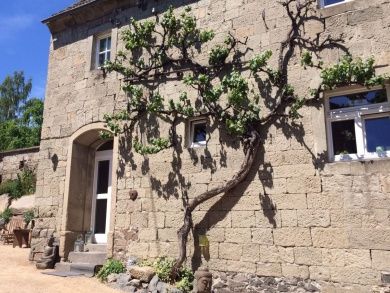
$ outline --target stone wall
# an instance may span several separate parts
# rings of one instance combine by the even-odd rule
[[[38,164],[38,159],[39,147],[32,147],[30,148],[20,149],[2,152],[0,152],[0,174],[2,181],[12,179],[16,179],[19,172],[25,167],[32,169],[36,169]]]
[[[252,171],[245,182],[228,194],[220,196],[202,205],[194,213],[194,234],[189,242],[189,262],[196,266],[202,261],[198,245],[198,235],[207,235],[210,245],[207,262],[211,269],[255,273],[262,276],[298,277],[352,284],[377,285],[381,283],[381,272],[390,270],[390,160],[330,163],[327,158],[324,108],[303,108],[300,126],[294,128],[282,123],[265,130],[262,134],[264,141]],[[175,256],[177,251],[176,232],[183,218],[182,195],[190,198],[228,180],[240,166],[243,156],[238,142],[215,130],[211,135],[206,149],[201,148],[190,150],[185,147],[172,164],[172,150],[151,156],[147,160],[131,151],[131,142],[123,136],[119,138],[118,166],[113,211],[113,228],[109,244],[113,246],[113,255],[123,258],[133,255],[147,259],[164,255]],[[37,222],[33,240],[38,248],[48,233],[64,231],[62,225],[67,163],[71,135],[85,125],[101,121],[104,114],[119,108],[124,98],[120,88],[120,80],[116,74],[109,74],[104,78],[100,71],[91,70],[93,35],[112,29],[108,16],[67,30],[56,35],[56,40],[51,47],[38,177],[36,204],[41,218]],[[239,40],[248,37],[247,44],[256,52],[267,49],[278,50],[289,28],[283,8],[274,0],[260,1],[202,0],[192,5],[202,27],[215,29],[219,41],[230,30]],[[356,0],[318,11],[325,17],[324,25],[307,24],[305,34],[315,36],[318,32],[335,37],[342,36],[351,53],[362,57],[375,56],[380,72],[389,72],[390,40],[388,35],[390,3],[384,0],[365,1]],[[297,56],[289,69],[290,82],[302,93],[316,82],[317,72],[301,69]],[[159,92],[165,96],[177,96],[180,89],[180,82],[170,81],[160,83]],[[321,57],[326,64],[334,63],[343,53],[334,48],[324,51]],[[124,19],[130,15],[145,19],[150,11],[143,12],[136,8],[129,8],[116,16]],[[118,36],[124,27],[112,28],[113,52],[122,46]],[[130,200],[129,190],[136,190],[140,196],[134,201]],[[185,137],[185,125],[180,125],[179,134]],[[156,9],[161,12],[168,4],[160,5]],[[168,1],[177,6],[183,1]],[[265,10],[265,22],[260,17]]]

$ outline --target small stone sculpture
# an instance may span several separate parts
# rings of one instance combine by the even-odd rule
[[[48,269],[52,269],[54,268],[57,251],[57,246],[53,246],[54,241],[54,237],[52,235],[48,240],[47,245],[44,249],[43,255],[42,255],[41,259],[36,262],[36,265],[37,269],[43,269],[41,270]]]
[[[195,273],[194,293],[211,293],[212,285],[212,273],[206,268],[199,268]]]

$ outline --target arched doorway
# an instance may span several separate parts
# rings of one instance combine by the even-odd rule
[[[70,251],[73,251],[74,242],[78,236],[90,231],[94,233],[96,243],[106,244],[111,228],[112,187],[114,170],[113,163],[113,152],[114,144],[113,140],[103,140],[100,135],[100,131],[105,130],[103,123],[95,123],[86,126],[78,130],[71,136],[68,154],[65,188],[62,219],[60,235],[60,255],[62,259],[66,259]]]

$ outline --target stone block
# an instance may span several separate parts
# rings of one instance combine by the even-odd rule
[[[256,270],[256,265],[254,262],[236,261],[231,260],[227,260],[226,262],[226,266],[223,267],[226,268],[227,271],[233,272],[237,272],[254,273]]]
[[[310,266],[309,269],[310,279],[314,280],[318,280],[329,281],[330,279],[330,270],[328,267],[318,266]]]
[[[281,213],[281,217],[282,227],[296,227],[298,226],[297,211],[295,210],[281,210],[280,213]]]
[[[244,243],[244,244],[252,242],[251,241],[251,229],[247,228],[232,228],[230,229],[226,229],[225,232],[225,241],[231,243]]]
[[[283,247],[294,246],[311,246],[312,242],[310,233],[310,229],[306,228],[282,228],[278,229],[274,229],[273,233],[274,237],[274,241],[276,245],[285,246]]]
[[[242,246],[242,255],[241,260],[243,261],[256,262],[260,260],[260,245],[258,244],[245,244],[243,245]]]
[[[313,210],[307,209],[305,210],[298,210],[297,212],[298,222],[298,226],[303,227],[329,227],[330,225],[330,214],[328,210]]]
[[[311,233],[314,247],[335,248],[349,248],[350,246],[349,238],[346,229],[332,228],[312,228]]]
[[[379,250],[390,250],[390,228],[384,228],[382,229],[352,229],[349,233],[350,245],[352,248],[363,249],[363,248]]]
[[[282,272],[281,264],[277,263],[257,263],[256,266],[256,274],[259,276],[279,276],[283,273]]]
[[[286,247],[276,246],[260,246],[260,262],[265,263],[294,263],[294,252],[293,248],[289,247],[285,248]]]
[[[131,266],[128,271],[132,278],[140,280],[140,281],[145,283],[149,283],[155,274],[156,274],[153,268],[151,267],[146,266],[142,267],[138,266]]]
[[[309,270],[308,266],[291,264],[282,264],[282,275],[285,277],[297,277],[305,279],[309,278]]]
[[[382,250],[373,250],[371,251],[372,259],[372,268],[378,270],[390,271],[390,251]]]
[[[255,227],[256,222],[255,217],[255,215],[254,211],[233,211],[232,213],[231,211],[232,223],[232,227],[235,228],[248,228]]]
[[[331,281],[335,282],[344,283],[358,284],[367,285],[367,284],[372,285],[380,285],[380,272],[370,269],[353,268],[347,267],[335,267],[330,269],[331,275]]]
[[[274,243],[272,229],[268,229],[254,228],[255,229],[251,229],[252,233],[252,242],[264,245],[271,245]]]
[[[321,180],[319,176],[311,176],[307,177],[299,177],[287,178],[287,192],[290,193],[295,193],[299,194],[306,193],[312,193],[321,192]]]
[[[242,251],[242,246],[241,244],[231,243],[219,243],[219,250],[218,248],[219,254],[219,258],[229,260],[236,260],[236,261],[241,259]]]
[[[294,250],[295,263],[301,265],[317,265],[317,266],[322,264],[322,249],[318,248],[306,247],[295,247]]]

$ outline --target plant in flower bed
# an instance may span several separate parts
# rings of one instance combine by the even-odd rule
[[[173,285],[177,288],[184,292],[190,292],[193,288],[194,275],[191,269],[184,266],[180,268],[177,275],[174,278],[171,273],[173,268],[175,264],[175,259],[163,257],[157,259],[154,261],[143,261],[139,266],[148,266],[153,267],[159,279],[164,282]]]
[[[27,168],[25,168],[21,173],[17,174],[17,179],[11,180],[6,180],[0,184],[0,194],[8,194],[11,199],[17,199],[25,195],[34,194],[36,187],[36,176],[35,171]]]
[[[187,243],[189,234],[193,228],[192,213],[201,204],[221,194],[227,193],[245,181],[253,166],[258,152],[261,148],[260,133],[266,133],[271,126],[285,124],[293,128],[297,126],[296,120],[302,118],[300,110],[303,106],[320,105],[323,90],[347,85],[356,84],[364,86],[383,84],[385,77],[376,75],[373,59],[365,61],[348,56],[340,60],[339,64],[326,68],[320,58],[320,51],[336,48],[348,53],[348,49],[342,46],[342,38],[325,37],[320,34],[315,38],[303,35],[307,21],[317,21],[323,26],[323,19],[316,15],[317,0],[283,0],[276,5],[282,5],[286,12],[289,29],[276,54],[267,48],[250,56],[246,55],[253,50],[246,45],[246,40],[238,40],[229,32],[222,43],[214,44],[215,33],[211,30],[203,30],[198,28],[196,19],[188,8],[176,16],[172,7],[154,20],[138,21],[131,19],[129,28],[124,31],[122,36],[125,50],[118,52],[115,60],[106,64],[104,70],[110,72],[114,71],[123,76],[123,89],[127,97],[125,109],[105,116],[107,128],[115,135],[128,135],[132,143],[132,150],[146,156],[156,154],[168,148],[174,148],[172,166],[178,166],[178,158],[183,151],[182,138],[176,131],[178,125],[196,117],[206,118],[210,129],[219,129],[241,143],[244,156],[243,162],[235,175],[222,184],[199,194],[189,199],[185,191],[187,182],[180,176],[180,168],[173,167],[172,184],[176,184],[174,190],[184,190],[181,195],[183,202],[183,223],[178,232],[179,251],[178,257],[174,263],[165,259],[160,260],[157,266],[163,279],[177,280],[187,256]],[[317,87],[299,95],[289,80],[289,73],[300,58],[303,68],[317,69],[322,81]],[[159,90],[159,85],[166,83],[171,78],[183,84],[183,90],[177,98],[165,97]],[[167,137],[160,137],[161,133],[158,128],[146,133],[144,127],[154,121],[166,123],[169,130]],[[272,99],[272,103],[263,103],[268,99]],[[103,132],[102,136],[108,136],[109,132]],[[204,53],[205,49],[209,51],[208,56]],[[169,267],[172,274],[167,273]]]
[[[6,225],[9,222],[13,215],[12,210],[10,208],[6,208],[1,214],[0,212],[0,219],[2,219]]]
[[[107,281],[107,277],[111,274],[116,274],[123,273],[127,270],[126,269],[124,265],[121,261],[113,259],[109,259],[103,266],[99,271],[97,274],[97,278],[101,281]]]

